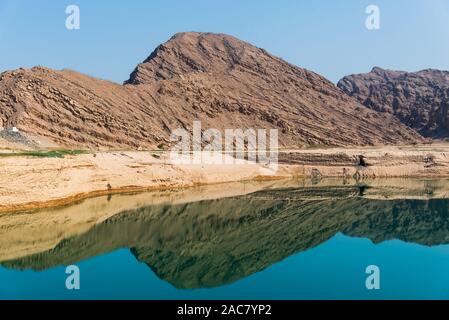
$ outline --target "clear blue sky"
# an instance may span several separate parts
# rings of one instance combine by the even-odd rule
[[[235,0],[218,1],[194,0],[111,1],[91,0],[0,0],[0,71],[37,65],[41,65],[58,69],[69,68],[94,76],[118,82],[126,80],[136,64],[146,58],[157,45],[167,40],[172,34],[182,31],[205,31],[227,33],[248,41],[290,62],[317,72],[335,82],[344,75],[368,71],[374,66],[411,71],[427,68],[449,69],[449,0],[347,0],[343,1],[327,0],[279,0],[275,1]],[[370,4],[379,5],[381,16],[381,30],[371,32],[365,28],[365,7]],[[69,31],[65,27],[65,7],[70,4],[79,5],[81,12],[81,29]]]

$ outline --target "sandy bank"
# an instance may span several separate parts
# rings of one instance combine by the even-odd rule
[[[275,175],[267,175],[266,170],[259,164],[247,162],[239,165],[173,165],[167,159],[154,157],[150,152],[139,151],[115,152],[104,152],[93,154],[84,154],[62,158],[10,157],[0,157],[0,212],[24,210],[61,205],[91,196],[113,193],[162,189],[169,189],[199,185],[237,181],[300,177],[306,177],[317,179],[327,176],[350,180],[384,177],[449,177],[449,145],[442,144],[425,146],[356,148],[350,149],[339,148],[307,150],[294,150],[283,152],[279,155],[280,165]],[[364,156],[366,166],[357,165],[360,154]]]

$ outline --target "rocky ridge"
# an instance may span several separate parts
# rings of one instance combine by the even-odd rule
[[[338,87],[370,109],[384,113],[394,115],[403,123],[425,137],[438,139],[449,138],[449,72],[432,69],[423,70],[418,72],[410,72],[385,70],[375,66],[370,73],[346,76],[338,82]]]
[[[4,72],[0,76],[0,128],[16,127],[26,134],[45,138],[61,146],[75,148],[120,148],[127,149],[150,148],[169,143],[170,132],[178,127],[191,130],[194,120],[200,120],[203,128],[279,129],[279,146],[295,148],[311,145],[359,145],[404,144],[422,141],[420,136],[399,122],[394,116],[366,109],[353,98],[349,97],[328,80],[313,72],[295,66],[257,47],[228,35],[207,33],[188,32],[176,34],[167,42],[159,46],[144,62],[138,65],[124,85],[98,79],[69,70],[58,71],[42,67]]]

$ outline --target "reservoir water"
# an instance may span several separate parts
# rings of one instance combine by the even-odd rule
[[[0,299],[335,299],[449,299],[449,180],[380,179],[360,182],[335,180],[299,180],[235,183],[188,189],[135,194],[112,195],[84,200],[64,207],[0,215]],[[79,290],[67,290],[66,266],[76,266],[79,271]],[[368,290],[366,283],[371,274],[366,272],[367,266],[377,266],[379,289]]]

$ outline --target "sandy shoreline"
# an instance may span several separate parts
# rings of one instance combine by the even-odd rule
[[[341,179],[358,180],[386,177],[449,177],[449,144],[434,144],[430,145],[399,147],[392,146],[361,148],[345,148],[311,149],[283,151],[279,155],[279,168],[275,175],[268,175],[262,165],[248,162],[237,165],[177,165],[170,163],[166,156],[156,157],[150,152],[142,151],[103,152],[66,156],[62,158],[43,158],[18,156],[10,157],[0,157],[0,212],[6,212],[58,206],[89,197],[114,193],[123,193],[163,189],[183,188],[201,185],[241,181],[303,177],[318,179],[322,177],[337,177]],[[357,165],[360,154],[364,156],[366,166]]]

